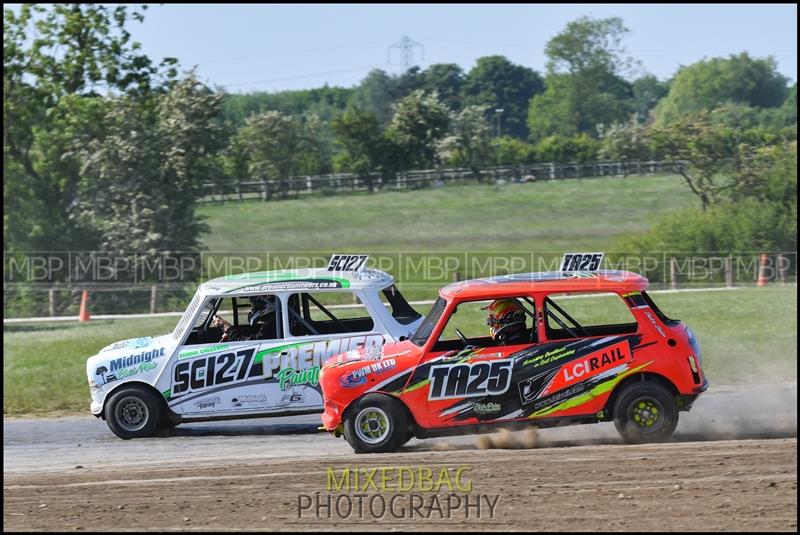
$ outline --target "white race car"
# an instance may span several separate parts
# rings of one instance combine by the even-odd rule
[[[171,334],[127,340],[109,345],[87,361],[87,373],[92,398],[91,411],[95,416],[105,419],[112,432],[124,439],[151,436],[160,428],[174,426],[182,422],[321,412],[324,407],[319,385],[320,368],[332,355],[361,348],[377,357],[383,344],[405,339],[415,332],[422,319],[395,287],[393,278],[385,272],[364,268],[366,255],[334,255],[327,268],[260,272],[216,278],[201,285]]]

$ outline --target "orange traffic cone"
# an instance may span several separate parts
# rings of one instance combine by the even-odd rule
[[[88,311],[88,290],[83,290],[80,306],[79,315],[79,322],[85,322],[90,320],[90,315]]]
[[[760,256],[760,261],[759,270],[758,274],[757,287],[762,287],[766,285],[768,281],[768,278],[766,274],[767,269],[768,257],[767,253]]]

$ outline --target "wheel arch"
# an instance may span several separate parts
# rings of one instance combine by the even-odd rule
[[[110,398],[118,391],[123,388],[137,387],[150,392],[160,401],[165,414],[170,416],[170,418],[180,418],[180,416],[172,411],[162,393],[157,390],[154,386],[144,382],[136,380],[133,381],[125,382],[116,386],[107,393],[103,401],[103,406],[101,412],[102,419],[105,420],[105,414],[107,405]]]
[[[343,423],[360,400],[367,396],[381,396],[393,400],[396,404],[402,408],[406,415],[409,429],[412,431],[418,427],[415,418],[407,404],[397,396],[381,391],[374,392],[366,392],[356,398],[354,398],[342,412],[341,420]]]
[[[660,374],[652,372],[639,372],[623,379],[620,383],[615,386],[604,407],[604,413],[605,419],[610,419],[614,418],[613,409],[620,393],[630,384],[641,382],[652,382],[660,384],[669,390],[671,394],[677,397],[679,394],[677,387],[666,377]]]

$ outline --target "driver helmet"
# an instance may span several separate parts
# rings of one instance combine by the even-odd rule
[[[512,299],[498,299],[481,309],[490,311],[486,322],[489,326],[491,336],[495,341],[500,334],[515,330],[521,327],[524,328],[526,319],[524,310],[520,304]]]
[[[257,321],[276,311],[276,300],[274,296],[254,296],[249,298],[251,305],[251,309],[248,315],[248,320],[251,325],[255,325]]]

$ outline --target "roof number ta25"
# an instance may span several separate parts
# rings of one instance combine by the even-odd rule
[[[602,262],[604,254],[601,252],[599,253],[568,253],[564,255],[561,265],[561,271],[597,271]]]

